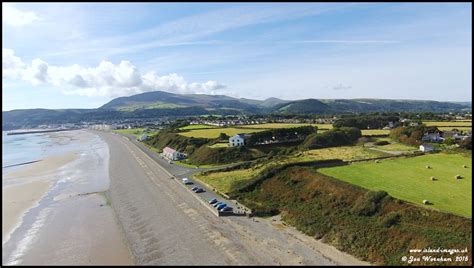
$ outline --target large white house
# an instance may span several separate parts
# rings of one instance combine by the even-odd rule
[[[245,139],[243,135],[242,134],[238,134],[230,138],[229,139],[229,146],[233,147],[238,146],[244,145],[245,143]]]
[[[186,157],[186,154],[180,152],[173,149],[169,147],[165,147],[163,150],[162,155],[163,156],[170,160],[176,161],[177,160],[182,159]]]

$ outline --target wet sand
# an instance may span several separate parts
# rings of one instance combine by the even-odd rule
[[[19,185],[6,187],[2,188],[2,243],[8,240],[10,232],[19,224],[24,213],[30,208],[35,206],[42,196],[44,196],[52,184],[52,182],[44,181],[34,181]]]
[[[3,211],[2,232],[2,263],[13,265],[17,264],[46,265],[94,265],[128,265],[134,262],[121,228],[104,193],[108,188],[108,146],[97,136],[83,130],[49,134],[54,144],[51,149],[54,153],[38,162],[26,165],[7,173],[2,179],[2,207]]]

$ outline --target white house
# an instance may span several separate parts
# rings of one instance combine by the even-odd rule
[[[165,147],[163,150],[162,155],[170,160],[171,160],[175,161],[186,157],[186,154],[179,152],[169,147]]]
[[[245,141],[244,135],[238,134],[230,138],[229,139],[229,145],[232,147],[244,145]]]
[[[435,149],[432,145],[428,144],[423,144],[419,146],[419,150],[423,152],[430,152],[435,150]]]

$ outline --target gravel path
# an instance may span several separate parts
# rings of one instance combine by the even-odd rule
[[[351,264],[360,265],[367,264],[318,241],[282,224],[278,219],[269,219],[237,217],[217,217],[194,198],[191,193],[169,178],[158,163],[121,135],[93,131],[108,143],[110,154],[110,177],[111,183],[109,193],[110,200],[127,239],[136,264],[183,265],[296,265],[340,265]]]

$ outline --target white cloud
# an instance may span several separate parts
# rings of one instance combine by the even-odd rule
[[[20,74],[21,69],[24,68],[25,65],[22,60],[18,57],[14,55],[14,51],[11,49],[7,49],[3,48],[2,51],[2,77],[7,78],[17,78]]]
[[[69,66],[50,66],[45,62],[40,59],[34,59],[30,65],[24,64],[22,60],[14,55],[14,51],[10,49],[3,49],[4,54],[3,63],[3,69],[4,77],[11,78],[16,78],[20,77],[24,80],[36,85],[43,83],[47,83],[61,88],[63,93],[67,95],[94,96],[104,96],[111,97],[126,96],[151,91],[159,90],[178,93],[196,93],[215,94],[218,90],[226,88],[226,86],[215,81],[209,81],[202,83],[193,82],[189,83],[181,76],[175,73],[161,76],[154,72],[149,72],[145,74],[141,74],[137,67],[128,61],[122,61],[117,65],[107,61],[103,61],[96,67],[87,68],[76,64]]]
[[[2,13],[2,18],[3,23],[4,23],[11,26],[22,26],[33,23],[33,22],[38,20],[40,19],[36,13],[31,11],[23,11],[16,8],[10,4],[6,4],[2,3],[3,10]]]

